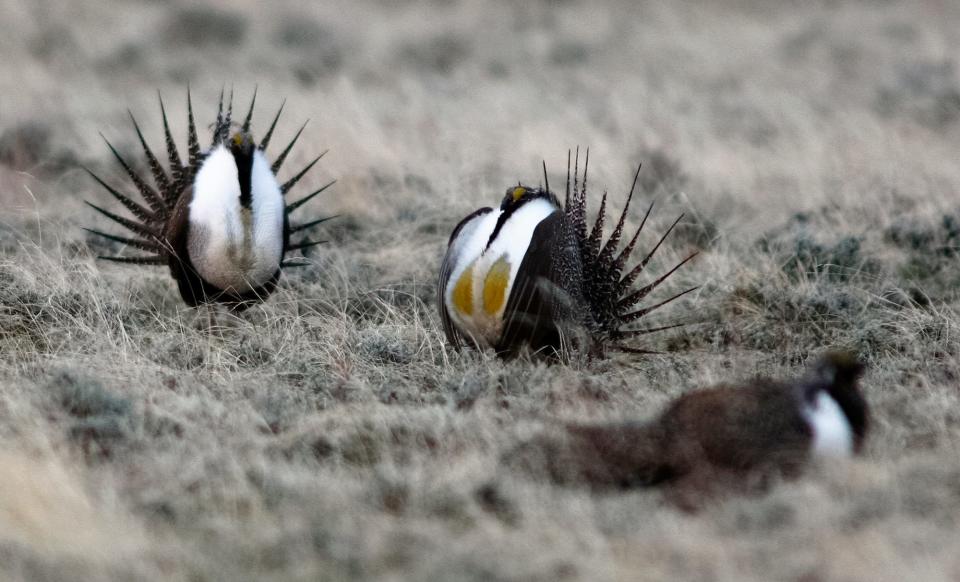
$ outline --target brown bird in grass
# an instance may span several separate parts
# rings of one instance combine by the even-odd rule
[[[139,175],[108,141],[109,148],[143,200],[143,204],[115,188],[88,169],[89,174],[134,216],[128,219],[88,202],[91,207],[132,233],[133,237],[119,236],[92,229],[86,229],[97,236],[149,253],[132,256],[100,256],[105,260],[130,264],[168,266],[184,301],[191,306],[217,302],[238,310],[265,299],[275,288],[282,268],[305,266],[307,262],[284,259],[288,253],[326,242],[305,239],[293,244],[292,236],[315,227],[333,217],[324,217],[291,227],[289,214],[331,186],[332,182],[288,205],[283,196],[317,163],[323,153],[282,184],[275,177],[303,130],[303,126],[272,163],[264,156],[283,108],[282,104],[262,140],[256,143],[250,130],[257,92],[239,129],[232,133],[232,93],[225,109],[221,91],[211,147],[201,152],[188,89],[188,157],[184,165],[172,135],[161,98],[160,102],[169,168],[169,173],[149,148],[132,113],[131,120],[152,174],[153,185]]]
[[[854,356],[843,353],[828,353],[801,379],[786,382],[759,378],[743,386],[723,385],[686,394],[671,402],[663,413],[651,421],[591,425],[577,424],[565,425],[560,438],[539,438],[509,453],[508,460],[547,475],[559,484],[582,485],[597,489],[666,486],[675,502],[690,509],[729,487],[739,489],[761,487],[773,476],[794,477],[814,458],[851,456],[861,452],[869,425],[867,404],[857,383],[864,369]]]
[[[572,347],[593,355],[603,355],[608,349],[647,354],[648,350],[627,344],[626,340],[678,326],[676,324],[645,329],[631,327],[653,311],[697,289],[693,287],[651,305],[637,306],[674,273],[697,254],[690,254],[671,269],[643,286],[634,286],[659,248],[683,217],[677,219],[640,262],[628,269],[628,263],[653,206],[648,207],[639,228],[625,245],[621,245],[627,215],[639,174],[638,168],[621,215],[610,237],[603,242],[606,207],[606,192],[602,198],[597,219],[589,231],[586,216],[586,194],[588,153],[581,182],[576,159],[571,180],[569,155],[565,199],[563,206],[549,187],[544,163],[544,188],[533,188],[521,185],[509,188],[498,209],[481,208],[463,219],[454,229],[442,264],[437,293],[438,305],[447,340],[457,348],[467,344],[481,349],[492,348],[501,355],[513,355],[526,346],[535,352],[560,353]]]

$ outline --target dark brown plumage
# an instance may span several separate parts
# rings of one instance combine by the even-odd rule
[[[849,426],[853,454],[861,452],[869,425],[867,404],[856,382],[864,367],[851,356],[835,352],[825,355],[804,378],[789,383],[761,378],[740,386],[724,385],[685,394],[668,405],[665,411],[651,421],[593,425],[573,424],[563,426],[560,436],[541,436],[511,452],[508,460],[545,475],[559,484],[582,485],[598,489],[665,486],[676,502],[690,508],[731,486],[745,491],[764,485],[772,476],[792,477],[798,475],[814,455],[844,455],[816,431],[831,429],[814,418],[825,394],[835,401]]]

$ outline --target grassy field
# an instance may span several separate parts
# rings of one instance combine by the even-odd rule
[[[188,2],[0,0],[0,372],[0,580],[793,580],[956,580],[960,575],[960,262],[960,4],[943,1],[777,2],[484,2],[474,1],[310,3]],[[553,186],[561,185],[568,148],[590,146],[593,211],[604,188],[619,210],[637,162],[644,163],[633,225],[650,199],[658,203],[646,248],[681,211],[687,215],[654,266],[662,270],[693,249],[703,251],[662,293],[701,283],[702,289],[663,313],[660,321],[687,320],[691,326],[648,339],[663,354],[557,366],[451,351],[445,344],[432,295],[448,234],[462,215],[498,200],[518,180],[537,185],[545,159]],[[328,148],[329,153],[297,192],[339,180],[301,215],[341,214],[323,233],[331,242],[309,254],[312,266],[287,274],[269,302],[207,328],[207,313],[184,308],[165,269],[115,266],[94,260],[110,248],[80,228],[111,229],[83,200],[120,209],[78,166],[84,164],[122,183],[98,132],[142,162],[126,111],[133,111],[155,149],[162,149],[158,89],[184,148],[187,82],[207,140],[221,86],[234,86],[241,106],[259,88],[254,130],[262,133],[282,99],[287,100],[276,144],[311,118],[285,174]],[[865,456],[851,463],[819,468],[760,497],[730,498],[695,514],[679,513],[654,490],[600,495],[551,485],[500,464],[502,454],[558,422],[651,417],[674,396],[715,382],[801,373],[808,359],[835,347],[855,350],[869,365],[864,387],[874,414]]]

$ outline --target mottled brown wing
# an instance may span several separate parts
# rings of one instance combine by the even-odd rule
[[[182,298],[189,306],[196,306],[209,301],[206,286],[196,272],[190,260],[188,246],[189,206],[194,192],[192,185],[188,185],[178,199],[164,230],[164,239],[170,251],[168,261],[171,275],[177,283]]]
[[[743,473],[759,470],[774,469],[786,473],[794,473],[808,458],[811,436],[809,427],[802,416],[798,396],[791,386],[768,380],[759,380],[742,387],[725,386],[693,392],[680,397],[665,411],[660,420],[663,433],[671,435],[668,456],[677,473],[684,473],[695,467],[706,466]]]
[[[578,308],[579,286],[576,269],[567,267],[579,265],[579,258],[576,243],[572,240],[562,212],[554,212],[537,225],[513,283],[504,314],[505,325],[497,351],[514,354],[525,343],[535,350],[550,349],[561,351],[565,336],[571,329],[570,324],[576,321],[575,313]]]

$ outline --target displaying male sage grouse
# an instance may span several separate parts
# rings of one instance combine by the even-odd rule
[[[147,144],[134,117],[130,116],[153,177],[153,187],[139,175],[108,141],[107,145],[147,205],[140,204],[88,170],[92,177],[135,216],[127,219],[88,202],[94,209],[131,232],[135,237],[122,237],[87,228],[92,234],[148,252],[138,256],[100,256],[104,260],[141,265],[168,265],[182,297],[189,306],[217,302],[238,310],[265,299],[274,289],[282,268],[306,265],[303,261],[285,260],[285,254],[324,242],[307,240],[291,243],[292,235],[313,228],[329,218],[322,218],[291,227],[288,215],[334,183],[332,182],[288,205],[283,196],[316,164],[322,154],[281,185],[275,177],[303,130],[302,126],[272,164],[264,156],[283,108],[282,104],[262,140],[256,144],[250,129],[257,92],[239,129],[232,133],[232,92],[225,111],[221,92],[211,147],[201,152],[188,89],[188,163],[183,164],[172,135],[162,100],[160,104],[169,166],[168,174]]]
[[[569,154],[565,201],[563,207],[549,187],[544,164],[544,188],[532,188],[520,185],[508,189],[499,209],[481,208],[463,219],[455,228],[449,240],[438,283],[438,305],[447,339],[458,348],[466,343],[480,349],[491,348],[502,355],[513,355],[526,345],[534,351],[560,352],[573,347],[592,355],[601,355],[610,349],[642,353],[648,351],[624,344],[623,340],[677,326],[637,329],[627,327],[652,312],[697,288],[693,287],[652,305],[636,308],[639,303],[697,253],[691,254],[667,272],[641,288],[633,285],[658,249],[683,216],[678,218],[640,262],[628,270],[627,265],[652,208],[651,204],[635,234],[623,248],[620,244],[640,169],[635,176],[622,213],[610,237],[603,243],[606,201],[604,193],[596,220],[589,232],[586,217],[587,154],[581,183],[575,157],[572,181]]]
[[[764,486],[771,476],[795,477],[814,457],[848,457],[861,452],[869,425],[867,404],[857,384],[864,367],[851,354],[829,353],[822,357],[802,379],[785,382],[759,378],[743,386],[723,385],[686,394],[673,401],[660,416],[648,422],[564,426],[560,434],[544,435],[516,449],[509,458],[531,465],[558,483],[586,485],[595,489],[666,485],[681,505],[692,506],[729,486],[741,491]]]

